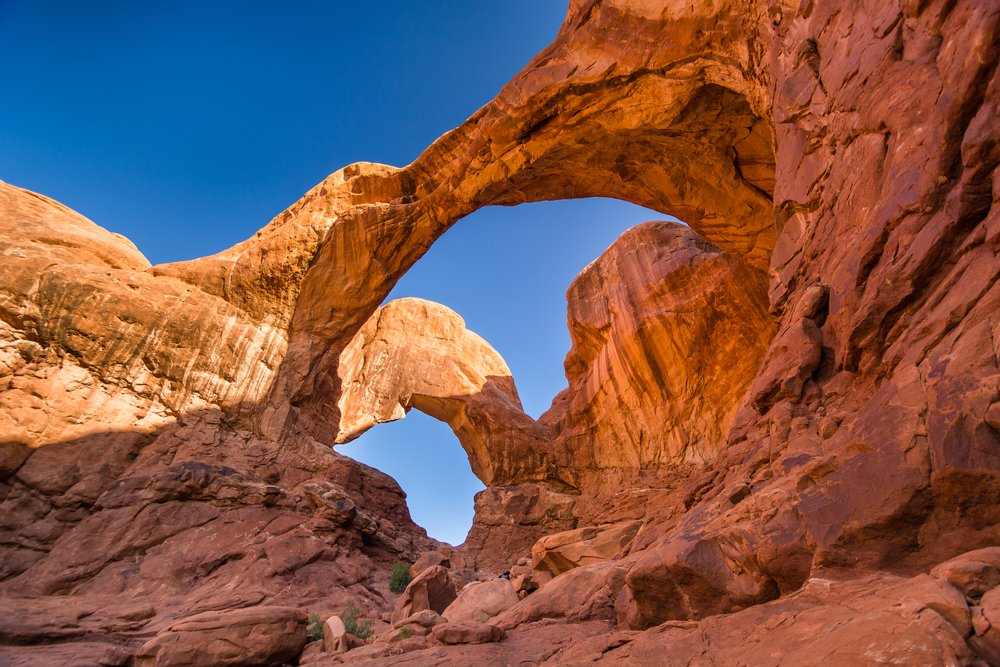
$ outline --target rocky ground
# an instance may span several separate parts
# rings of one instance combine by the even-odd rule
[[[486,106],[404,168],[361,163],[333,173],[249,240],[212,257],[152,267],[131,243],[44,196],[0,185],[0,665],[374,664],[449,665],[1000,664],[1000,420],[1000,216],[997,212],[1000,6],[978,0],[860,2],[573,0],[559,35]],[[538,421],[524,414],[506,363],[453,312],[420,299],[382,303],[396,281],[450,225],[481,206],[588,196],[614,196],[676,216],[688,225],[652,221],[627,232],[568,287],[568,386]],[[457,550],[432,541],[411,520],[398,484],[330,448],[414,407],[451,424],[483,483],[469,540]],[[400,596],[388,591],[389,567],[410,562],[415,579]],[[367,642],[348,631],[350,601],[373,626]],[[308,643],[310,613],[327,627],[323,641]]]

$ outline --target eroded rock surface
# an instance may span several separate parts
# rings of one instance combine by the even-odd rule
[[[754,377],[773,334],[773,323],[768,313],[766,276],[739,258],[721,251],[683,224],[651,221],[628,230],[573,281],[567,292],[569,330],[573,346],[564,363],[569,387],[556,397],[552,409],[541,420],[552,426],[559,443],[573,453],[574,469],[650,469],[711,460],[725,444],[732,416]]]
[[[224,666],[280,664],[293,659],[300,654],[306,643],[306,614],[299,609],[276,607],[260,607],[250,609],[202,613],[170,626],[136,652],[136,667],[220,667]]]

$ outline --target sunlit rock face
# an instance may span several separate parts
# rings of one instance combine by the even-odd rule
[[[380,308],[363,326],[342,354],[338,368],[341,384],[339,405],[341,425],[336,442],[347,442],[374,425],[404,417],[407,410],[413,407],[451,425],[466,452],[474,473],[490,487],[529,481],[548,481],[557,485],[561,483],[556,456],[548,431],[524,413],[511,372],[502,358],[484,339],[468,329],[460,316],[444,306],[421,299],[407,298],[393,301]]]
[[[424,409],[452,423],[489,487],[477,500],[477,518],[464,555],[485,568],[511,567],[543,535],[640,520],[638,533],[614,558],[565,571],[503,614],[514,642],[442,649],[455,664],[550,660],[640,664],[786,654],[851,663],[874,651],[897,664],[959,664],[996,657],[996,593],[925,573],[964,551],[1000,543],[999,217],[997,213],[999,11],[980,0],[865,3],[577,0],[555,40],[467,122],[434,143],[409,167],[355,164],[330,176],[252,238],[210,258],[151,268],[132,246],[46,199],[6,186],[0,194],[0,497],[3,503],[0,641],[91,651],[96,640],[129,650],[171,621],[206,610],[266,604],[302,606],[353,590],[373,615],[391,607],[378,580],[390,562],[434,547],[409,521],[398,486],[323,446],[402,406]],[[477,361],[469,380],[416,384],[427,360],[455,370],[480,343],[431,307],[397,320],[430,332],[450,321],[445,347],[395,346],[398,370],[385,374],[344,350],[401,334],[371,321],[395,282],[448,227],[481,206],[595,195],[617,197],[677,216],[691,226],[647,225],[631,232],[581,275],[569,292],[568,388],[541,423],[536,458],[523,459],[517,411],[469,416],[495,358]],[[980,552],[954,566],[985,582],[996,565]],[[513,404],[513,387],[501,382],[489,405]]]
[[[344,347],[385,298],[396,281],[442,233],[467,214],[483,206],[591,196],[615,197],[679,217],[715,246],[765,270],[776,238],[772,201],[774,159],[765,54],[753,41],[766,22],[762,8],[716,3],[690,3],[683,8],[650,10],[625,3],[597,3],[572,9],[556,40],[469,120],[431,145],[419,158],[402,170],[380,172],[352,182],[354,190],[379,194],[381,200],[339,211],[303,282],[289,340],[290,350],[261,414],[259,428],[272,435],[296,430],[321,439],[339,431],[339,419],[328,398],[337,394],[339,379],[334,369]]]
[[[658,468],[711,461],[725,443],[731,418],[755,374],[774,330],[766,298],[766,274],[714,246],[680,223],[650,222],[627,231],[573,281],[567,293],[569,328],[573,346],[565,362],[569,387],[554,400],[553,408],[541,420],[552,427],[559,444],[571,450],[577,470]]]

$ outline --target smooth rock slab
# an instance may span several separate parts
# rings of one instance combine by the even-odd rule
[[[494,580],[472,583],[466,586],[442,614],[444,618],[453,623],[468,621],[484,622],[518,603],[518,598],[514,588],[509,580],[499,578]]]
[[[255,607],[246,609],[204,612],[172,624],[140,648],[135,657],[135,667],[182,667],[267,666],[286,662],[298,657],[306,643],[307,614],[299,609],[284,607]]]
[[[459,623],[445,623],[434,627],[430,634],[433,638],[445,644],[482,644],[502,641],[505,636],[504,630],[492,625],[470,621],[466,621]]]

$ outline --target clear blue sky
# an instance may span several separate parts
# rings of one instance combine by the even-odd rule
[[[387,1],[379,3],[313,2],[57,2],[0,0],[0,59],[5,65],[0,121],[0,179],[54,197],[111,230],[127,235],[154,264],[212,254],[249,236],[330,172],[359,159],[405,166],[440,135],[456,126],[491,98],[535,54],[552,40],[565,14],[566,0]],[[446,234],[399,284],[391,297],[418,296],[448,304],[500,351],[512,369],[528,413],[538,416],[565,382],[561,363],[569,346],[564,295],[570,280],[629,226],[660,215],[611,200],[584,200],[487,209],[468,217]],[[433,536],[456,544],[463,541],[472,518],[472,495],[482,488],[449,428],[415,412],[401,422],[379,426],[341,451],[392,474],[407,492],[412,514]]]

